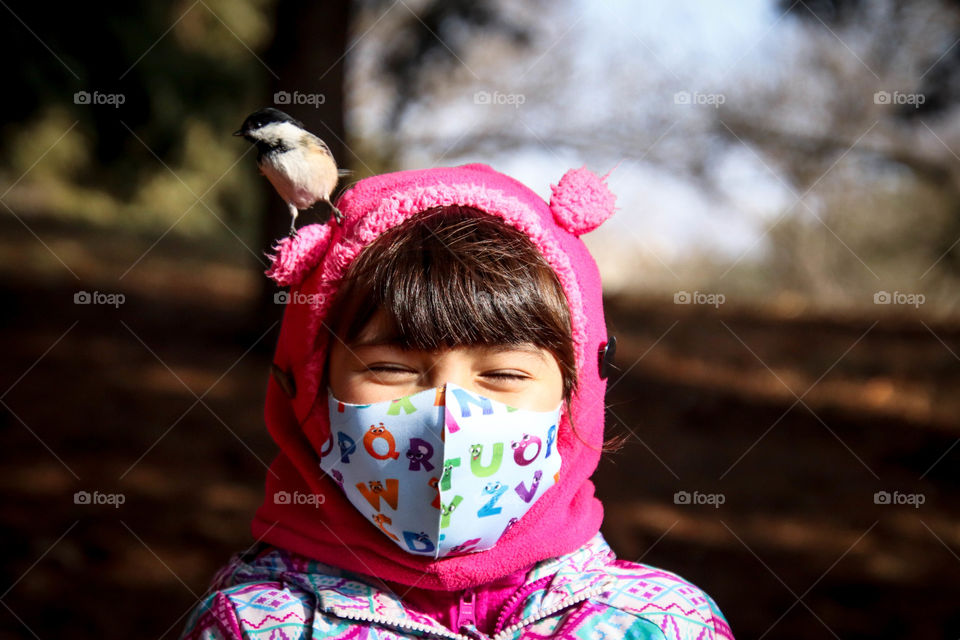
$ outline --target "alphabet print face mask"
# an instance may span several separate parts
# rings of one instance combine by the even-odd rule
[[[328,388],[331,438],[320,461],[321,468],[335,480],[353,506],[403,550],[413,554],[437,558],[491,549],[509,528],[525,514],[542,494],[557,482],[561,461],[556,444],[562,402],[555,410],[543,412],[514,408],[451,383],[441,386],[392,400],[364,405],[339,402]]]

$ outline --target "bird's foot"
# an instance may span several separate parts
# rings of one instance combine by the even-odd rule
[[[345,217],[339,209],[335,206],[331,204],[332,211],[338,225],[342,225],[345,219]]]
[[[291,215],[291,222],[290,229],[288,235],[291,238],[297,235],[296,222],[299,212],[295,205],[288,203],[288,207]]]
[[[288,202],[286,207],[290,209],[290,232],[286,235],[292,238],[293,236],[297,235],[297,217],[300,213],[300,211],[292,202]]]

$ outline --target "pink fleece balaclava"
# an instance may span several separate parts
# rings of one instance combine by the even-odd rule
[[[303,227],[295,237],[281,240],[268,275],[290,291],[273,363],[274,375],[268,384],[265,417],[270,432],[280,449],[267,477],[266,496],[251,525],[255,538],[338,567],[387,580],[428,589],[455,590],[490,582],[540,561],[574,551],[599,531],[604,512],[589,479],[598,464],[603,437],[605,379],[600,377],[597,357],[608,341],[602,306],[601,283],[596,263],[579,236],[596,228],[613,213],[615,198],[601,179],[585,168],[568,171],[553,189],[549,204],[519,182],[482,164],[397,172],[363,179],[348,189],[336,203],[346,218],[343,226],[316,224]],[[320,453],[328,444],[330,432],[326,391],[318,389],[328,351],[329,334],[324,322],[336,291],[335,284],[361,250],[386,230],[429,208],[450,205],[470,206],[500,217],[505,223],[527,234],[557,274],[569,304],[579,386],[571,407],[578,438],[565,411],[560,423],[557,444],[562,461],[558,480],[490,550],[434,560],[404,552],[358,512],[319,465]],[[312,500],[295,500],[297,494],[324,497]]]

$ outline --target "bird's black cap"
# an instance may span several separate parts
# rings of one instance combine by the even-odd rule
[[[268,124],[284,122],[289,122],[301,128],[305,128],[303,124],[286,113],[276,108],[269,107],[256,111],[248,116],[239,130],[232,135],[240,136],[244,135]]]

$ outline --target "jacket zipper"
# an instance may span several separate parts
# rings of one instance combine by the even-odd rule
[[[460,597],[460,604],[458,612],[457,630],[459,630],[464,626],[476,626],[475,604],[476,600],[476,595],[474,589],[469,589]]]
[[[493,636],[492,640],[500,640],[506,638],[523,627],[539,620],[550,616],[558,611],[583,601],[603,592],[614,581],[610,580],[602,583],[592,588],[586,590],[572,600],[562,601],[556,605],[545,611],[542,610],[536,614],[523,619],[516,623],[504,629],[499,633]]]
[[[444,637],[451,638],[458,640],[476,640],[473,638],[460,634],[448,632],[417,623],[412,623],[400,620],[391,619],[385,616],[369,615],[358,615],[353,612],[343,611],[338,610],[334,613],[339,617],[354,620],[374,623],[385,624],[407,630],[414,631],[418,631]]]
[[[385,624],[413,631],[417,631],[458,640],[476,640],[475,638],[461,634],[439,630],[422,624],[393,619],[384,616],[356,614],[352,611],[344,611],[336,610],[335,613],[338,617],[361,621]],[[496,634],[491,640],[502,640],[527,625],[551,615],[558,611],[578,603],[603,592],[614,581],[610,580],[586,590],[573,599],[561,602],[547,610],[541,610],[537,614],[527,617]]]
[[[553,576],[546,576],[522,586],[510,596],[506,603],[502,606],[495,625],[495,629],[499,629],[501,625],[515,610],[518,602],[531,594],[540,588],[549,584]],[[499,632],[498,630],[494,635]]]

